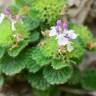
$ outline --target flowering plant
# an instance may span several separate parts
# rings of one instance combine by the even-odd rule
[[[60,84],[71,86],[76,85],[76,86],[80,85],[82,89],[83,88],[87,90],[96,90],[96,84],[95,86],[96,81],[92,80],[95,78],[96,80],[96,70],[93,69],[95,68],[90,68],[90,70],[85,69],[82,73],[78,66],[80,65],[83,59],[84,54],[88,51],[95,50],[95,47],[94,38],[92,34],[88,29],[88,28],[81,25],[77,25],[72,23],[72,22],[65,20],[63,20],[61,15],[60,14],[62,9],[63,11],[65,4],[65,0],[60,0],[60,2],[58,5],[58,0],[6,0],[1,0],[0,3],[0,57],[0,86],[4,85],[5,78],[7,81],[7,77],[11,77],[16,79],[19,78],[22,80],[22,78],[29,83],[30,83],[31,86],[37,90],[43,90],[43,92],[49,91],[47,96],[50,96],[51,90],[58,89],[55,85],[62,85]],[[94,74],[90,75],[93,71]],[[59,89],[57,92],[61,93],[60,92]],[[54,96],[58,96],[54,93],[56,95],[51,95]]]

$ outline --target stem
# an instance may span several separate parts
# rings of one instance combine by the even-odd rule
[[[96,92],[90,92],[85,90],[72,88],[64,86],[60,86],[59,89],[64,92],[66,92],[77,95],[87,95],[96,96]]]

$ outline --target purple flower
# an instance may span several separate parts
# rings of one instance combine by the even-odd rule
[[[61,26],[60,27],[62,26],[62,21],[60,20],[57,21],[57,26]]]
[[[60,20],[57,21],[56,30],[59,35],[62,30],[62,21]]]
[[[9,8],[5,8],[3,11],[4,14],[7,15],[11,15],[11,10]]]
[[[52,27],[50,31],[49,36],[56,36],[58,44],[58,46],[66,46],[66,50],[69,52],[71,52],[74,48],[71,43],[71,39],[72,40],[76,39],[78,35],[76,34],[74,30],[68,30],[68,25],[65,21],[63,24],[61,20],[58,20],[56,26]]]
[[[63,25],[64,29],[64,30],[68,30],[68,25],[65,21]]]

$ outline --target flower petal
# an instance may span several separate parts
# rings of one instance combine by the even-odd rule
[[[57,35],[56,27],[51,27],[51,30],[49,32],[49,36],[53,36]]]
[[[64,30],[68,30],[68,25],[65,21],[63,25],[64,29]]]
[[[64,46],[68,44],[69,42],[68,38],[66,38],[61,34],[57,37],[58,39],[58,45],[60,46]]]
[[[2,12],[0,15],[0,25],[2,23],[5,17],[5,16]]]
[[[70,43],[68,44],[67,45],[67,50],[68,52],[72,52],[74,49],[74,48]]]
[[[68,33],[68,37],[71,39],[76,39],[78,35],[73,31],[75,30],[69,30]]]

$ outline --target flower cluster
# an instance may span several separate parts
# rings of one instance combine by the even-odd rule
[[[56,37],[58,41],[58,45],[61,46],[66,46],[68,52],[71,52],[74,48],[71,43],[72,40],[76,39],[78,35],[76,34],[74,30],[69,30],[68,28],[68,24],[65,22],[61,22],[63,21],[59,20],[58,19],[57,24],[58,25],[51,27],[50,33],[49,31],[49,36],[56,36]]]
[[[9,19],[11,23],[12,31],[16,31],[15,23],[16,25],[17,21],[20,21],[21,20],[21,16],[20,15],[12,16],[11,10],[8,8],[3,8],[2,12],[0,14],[0,25],[6,17],[7,18]]]

